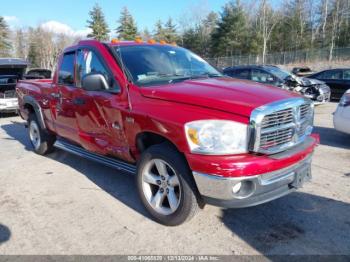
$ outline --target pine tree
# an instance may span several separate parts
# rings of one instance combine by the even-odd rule
[[[1,15],[0,17],[0,55],[3,56],[10,56],[12,46],[9,38],[10,32],[9,28],[5,20]]]
[[[165,22],[164,35],[164,40],[168,42],[169,43],[177,42],[179,38],[177,34],[176,27],[176,26],[173,22],[171,18],[170,17],[166,23]]]
[[[235,1],[231,1],[224,6],[217,29],[215,31],[212,35],[212,53],[217,56],[229,56],[237,54],[242,54],[248,51],[247,44],[249,43],[248,38],[247,17],[241,4],[239,0]]]
[[[109,33],[110,31],[107,24],[105,20],[105,17],[100,6],[96,3],[95,5],[91,11],[89,12],[90,20],[87,21],[88,25],[88,26],[92,31],[92,33],[88,35],[88,36],[100,41],[104,41],[109,39]]]
[[[120,18],[118,21],[119,25],[116,31],[117,34],[119,39],[126,40],[134,40],[137,35],[137,27],[134,19],[128,10],[127,7],[124,7],[121,12]]]
[[[154,35],[153,33],[154,38],[156,41],[160,41],[165,40],[165,37],[166,33],[161,20],[158,20],[155,25]]]

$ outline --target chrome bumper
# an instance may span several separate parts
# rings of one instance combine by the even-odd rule
[[[231,177],[229,178],[195,172],[193,174],[199,191],[202,196],[204,201],[208,204],[225,207],[235,208],[248,207],[264,203],[283,196],[292,192],[302,186],[303,182],[311,180],[311,155],[310,155],[298,163],[283,169],[272,172],[254,176],[238,177]],[[237,186],[236,187],[236,194],[232,189],[241,182],[240,188],[237,192]]]

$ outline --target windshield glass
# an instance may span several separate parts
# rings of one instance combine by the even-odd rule
[[[283,80],[287,80],[285,79],[291,76],[294,76],[292,74],[286,71],[276,67],[269,67],[265,69],[268,71],[272,74]]]
[[[222,75],[217,70],[201,58],[188,50],[179,47],[166,45],[136,45],[132,46],[115,46],[118,56],[122,58],[122,61],[132,77],[135,84],[142,86],[147,86],[168,83],[173,83],[190,79],[202,77],[217,77]]]

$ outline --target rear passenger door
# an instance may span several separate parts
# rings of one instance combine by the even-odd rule
[[[75,77],[74,73],[75,63],[75,51],[72,52],[68,52],[64,54],[61,60],[58,71],[57,82],[53,89],[54,93],[51,94],[55,100],[53,114],[55,118],[55,128],[58,135],[76,142],[78,140],[76,119],[75,116],[75,111],[74,98],[76,90],[75,83]]]

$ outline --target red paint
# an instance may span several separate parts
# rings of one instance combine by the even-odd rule
[[[27,119],[27,113],[24,109],[23,97],[30,94],[41,106],[47,128],[52,132],[71,140],[79,144],[88,150],[102,154],[115,156],[129,162],[136,162],[140,154],[136,146],[136,137],[143,132],[149,132],[161,135],[173,143],[186,157],[191,168],[196,171],[200,172],[225,176],[238,176],[259,174],[283,168],[299,161],[312,152],[315,145],[300,153],[284,159],[276,160],[264,155],[259,156],[251,154],[228,156],[207,156],[190,154],[184,132],[184,126],[186,122],[202,119],[225,119],[248,123],[251,112],[259,106],[279,100],[289,98],[297,95],[272,87],[266,86],[251,82],[224,78],[195,80],[188,80],[181,83],[141,88],[130,83],[129,88],[132,108],[130,108],[125,84],[126,78],[113,57],[102,43],[95,41],[87,40],[65,50],[73,51],[82,46],[95,48],[108,66],[121,88],[121,92],[117,94],[102,92],[93,92],[67,86],[57,85],[57,71],[52,80],[21,81],[17,86],[20,107],[23,118]],[[148,43],[120,42],[112,45],[143,45]],[[87,102],[83,105],[75,105],[72,101],[77,98],[82,98]],[[60,93],[63,98],[53,98],[50,93]],[[112,128],[117,124],[121,129]]]

